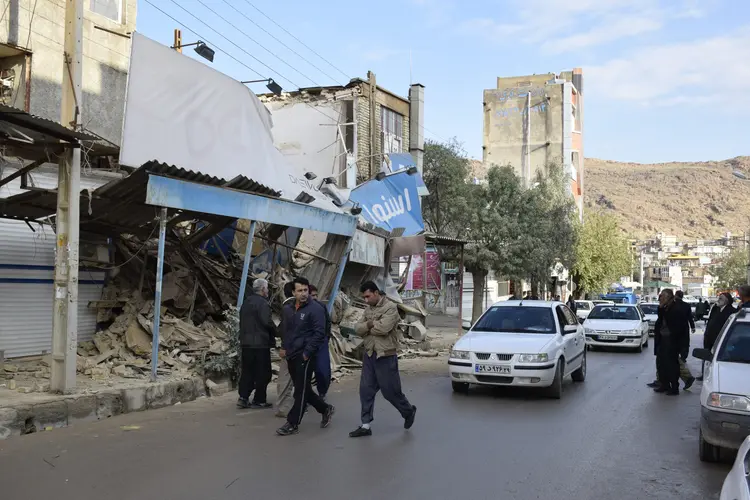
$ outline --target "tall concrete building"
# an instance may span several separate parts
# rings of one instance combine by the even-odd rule
[[[483,100],[484,116],[483,147],[483,161],[485,165],[511,165],[527,186],[531,186],[537,173],[553,162],[563,166],[570,179],[570,189],[582,215],[584,180],[583,126],[584,111],[582,69],[577,68],[563,73],[509,77],[497,77],[497,88],[484,90]]]

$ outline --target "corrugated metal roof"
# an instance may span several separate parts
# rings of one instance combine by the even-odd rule
[[[0,121],[4,121],[37,133],[48,135],[52,137],[70,142],[76,142],[80,140],[95,141],[97,137],[83,132],[75,131],[69,129],[57,122],[30,114],[20,109],[2,104],[0,104]]]

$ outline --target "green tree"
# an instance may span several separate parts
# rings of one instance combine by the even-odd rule
[[[715,265],[711,268],[713,275],[717,278],[716,285],[717,287],[724,290],[733,290],[742,285],[747,283],[747,276],[748,256],[746,251],[740,248],[734,248]]]
[[[575,264],[573,268],[573,274],[579,296],[586,293],[596,293],[605,291],[607,286],[621,277],[630,273],[632,262],[632,257],[628,241],[619,228],[616,220],[613,216],[597,211],[587,211],[584,218],[584,224],[578,226],[578,239],[575,249]]]
[[[454,138],[446,144],[428,140],[425,144],[423,179],[430,195],[423,199],[422,212],[427,228],[435,234],[459,237],[465,232],[468,222],[468,215],[469,205],[467,197],[467,180],[469,173],[469,161],[462,153],[462,146]]]

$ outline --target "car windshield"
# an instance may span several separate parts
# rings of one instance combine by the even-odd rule
[[[497,306],[489,309],[478,321],[471,330],[478,331],[549,334],[556,333],[555,322],[551,308],[545,307],[513,306]]]
[[[730,331],[725,334],[723,343],[716,359],[720,362],[745,363],[750,365],[750,323],[740,322],[736,322]]]
[[[658,305],[656,304],[641,304],[640,306],[644,314],[658,314]]]
[[[588,317],[589,320],[596,319],[619,320],[639,320],[640,318],[635,307],[627,307],[612,305],[599,305],[592,310]]]
[[[590,310],[591,308],[590,304],[586,302],[576,302],[576,305],[577,309],[584,310]]]

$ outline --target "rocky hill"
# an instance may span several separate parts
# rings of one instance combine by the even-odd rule
[[[722,236],[728,231],[737,234],[750,229],[750,180],[743,181],[732,174],[733,170],[741,171],[750,179],[750,157],[744,156],[722,161],[683,163],[637,164],[590,158],[585,159],[585,203],[588,208],[600,207],[605,211],[616,215],[624,231],[634,238],[650,237],[659,232],[690,238],[706,238]]]

